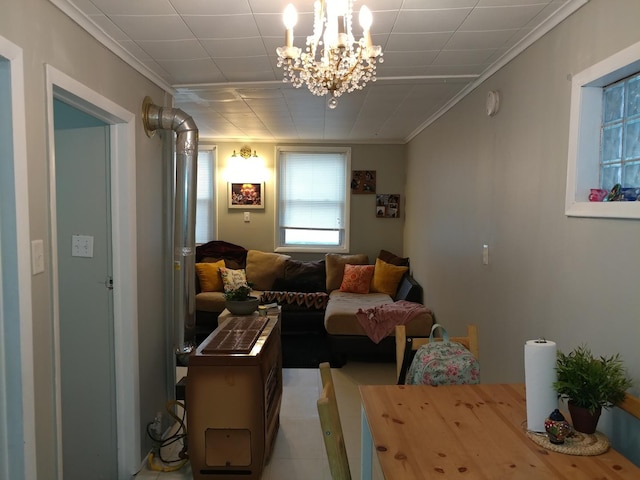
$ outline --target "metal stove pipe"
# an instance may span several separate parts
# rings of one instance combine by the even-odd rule
[[[146,134],[151,137],[157,129],[170,129],[176,133],[176,165],[174,207],[174,230],[173,237],[174,259],[174,338],[177,356],[188,355],[193,348],[193,344],[185,341],[185,331],[195,332],[195,219],[197,184],[198,130],[191,117],[179,109],[161,107],[153,104],[151,98],[145,97],[142,107],[142,119]]]

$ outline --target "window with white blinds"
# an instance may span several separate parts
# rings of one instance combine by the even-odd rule
[[[312,251],[337,252],[348,251],[349,243],[349,201],[348,178],[350,170],[350,148],[306,147],[277,147],[278,170],[277,251]]]
[[[214,214],[215,210],[214,183],[214,150],[203,150],[198,151],[197,170],[197,183],[195,240],[196,244],[202,244],[214,239]]]

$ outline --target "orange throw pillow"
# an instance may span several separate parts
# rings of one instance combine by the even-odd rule
[[[345,264],[342,282],[339,290],[343,292],[358,293],[364,294],[369,293],[369,289],[374,272],[374,265],[359,265]]]

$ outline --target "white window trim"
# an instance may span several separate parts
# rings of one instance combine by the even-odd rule
[[[589,188],[598,188],[599,178],[600,131],[602,112],[602,91],[603,87],[640,71],[640,41],[575,75],[572,80],[571,102],[565,211],[566,216],[610,218],[640,219],[640,202],[588,202]]]
[[[315,147],[293,146],[277,146],[275,149],[275,177],[274,182],[276,199],[275,206],[275,234],[274,238],[275,252],[286,253],[349,253],[350,243],[350,203],[351,195],[349,181],[351,177],[351,147]],[[280,211],[279,187],[278,183],[280,163],[280,151],[309,152],[338,152],[346,154],[345,177],[345,217],[344,244],[341,246],[333,247],[321,246],[317,247],[305,246],[297,247],[280,245],[280,232],[279,209]]]

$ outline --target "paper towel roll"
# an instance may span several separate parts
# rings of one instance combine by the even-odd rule
[[[536,432],[545,432],[544,421],[554,409],[558,408],[558,397],[553,385],[556,379],[556,361],[557,347],[555,342],[541,339],[526,341],[524,351],[527,422],[528,430]]]

